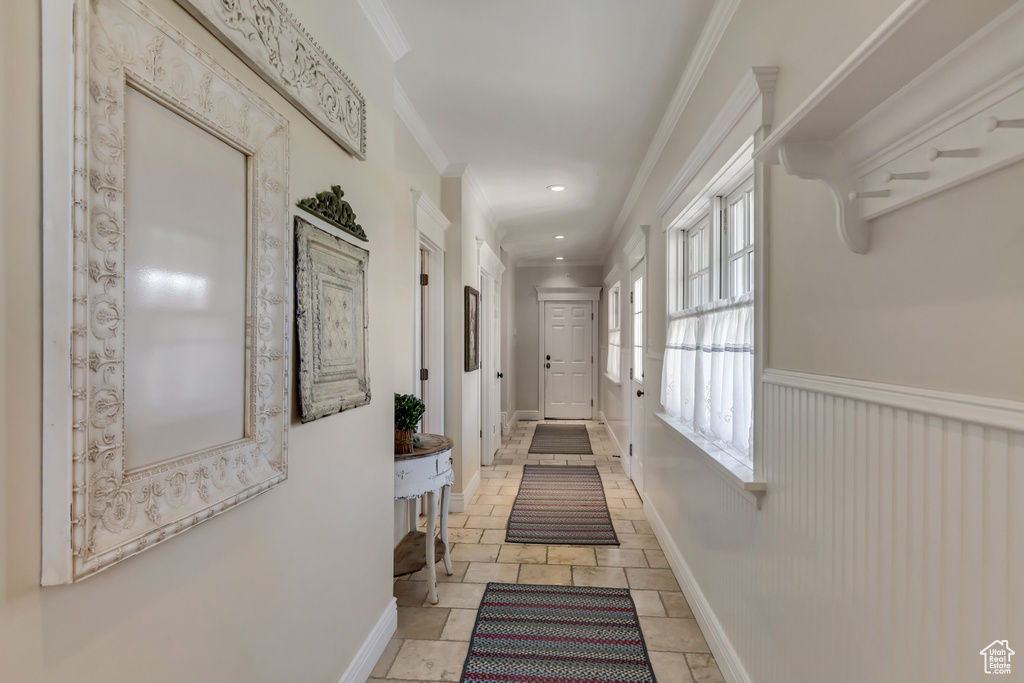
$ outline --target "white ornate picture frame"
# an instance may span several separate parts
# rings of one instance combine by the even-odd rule
[[[369,252],[296,216],[295,221],[296,256],[296,323],[298,328],[300,409],[302,422],[306,422],[367,404],[371,398],[369,378],[367,273]]]
[[[281,0],[176,0],[283,96],[344,149],[360,160],[366,159],[366,108],[365,99],[349,78],[299,23],[294,18]]]
[[[58,109],[44,124],[44,177],[59,179],[61,158],[69,157],[74,165],[69,212],[60,208],[60,183],[44,192],[44,411],[42,584],[47,585],[79,581],[174,536],[268,490],[286,479],[289,408],[291,245],[288,220],[288,121],[140,0],[77,0],[74,4],[74,99],[52,89],[62,82],[60,60],[52,54],[44,66],[44,100]],[[126,170],[127,93],[131,88],[207,133],[215,146],[222,143],[244,155],[245,237],[244,310],[236,311],[245,333],[236,357],[244,365],[241,437],[131,468],[125,454],[126,373],[125,338],[132,334],[131,311],[125,308],[127,262],[125,245],[134,228],[124,220],[132,195],[133,174]],[[57,142],[64,99],[73,101],[72,137]]]

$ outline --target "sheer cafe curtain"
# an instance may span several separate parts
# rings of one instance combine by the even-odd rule
[[[753,293],[689,309],[670,320],[664,362],[661,401],[668,415],[699,435],[749,461],[752,438],[753,380]]]
[[[620,369],[620,330],[617,329],[609,331],[609,335],[607,357],[607,364],[606,371],[608,375],[618,381]]]

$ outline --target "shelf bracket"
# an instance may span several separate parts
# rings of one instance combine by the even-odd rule
[[[853,173],[837,150],[827,142],[793,142],[779,144],[778,153],[781,164],[787,173],[796,177],[821,181],[830,189],[837,208],[837,229],[840,237],[851,251],[861,254],[868,252],[870,235],[868,223],[862,219],[855,199],[850,199],[859,190]]]

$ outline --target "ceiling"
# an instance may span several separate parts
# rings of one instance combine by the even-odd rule
[[[469,164],[490,207],[495,223],[521,263],[554,262],[555,256],[563,256],[566,263],[598,263],[604,261],[606,243],[710,11],[712,0],[385,0],[410,50],[395,64],[396,80],[448,162]],[[566,186],[562,193],[546,189],[553,183]]]

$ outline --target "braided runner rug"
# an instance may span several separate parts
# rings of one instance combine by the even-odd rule
[[[535,454],[589,454],[593,453],[586,425],[542,424],[537,424],[536,429],[528,452]]]
[[[461,683],[616,683],[621,682],[656,683],[629,589],[489,583],[482,600],[461,679]]]
[[[618,540],[611,521],[600,476],[595,466],[570,466],[524,465],[523,478],[507,524],[506,542],[564,545],[619,545]]]

